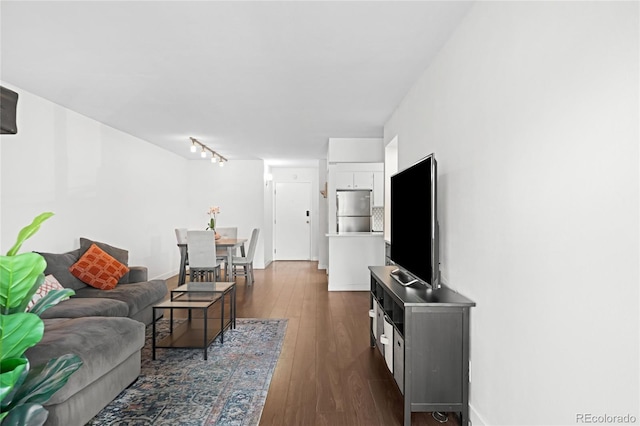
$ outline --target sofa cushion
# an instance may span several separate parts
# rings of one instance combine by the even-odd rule
[[[128,267],[128,251],[124,249],[118,248],[105,243],[91,240],[87,238],[81,237],[80,240],[80,248],[82,253],[86,252],[92,244],[96,244],[100,248],[124,265]],[[119,283],[129,283],[129,273],[127,272],[121,279],[120,277]]]
[[[76,298],[106,298],[118,300],[125,302],[129,308],[128,316],[132,317],[142,310],[150,305],[162,301],[167,293],[167,287],[164,280],[152,280],[147,282],[126,284],[120,285],[113,289],[108,291],[101,290],[90,287],[86,287],[76,292]]]
[[[143,266],[129,266],[129,283],[144,282],[148,281],[148,268]]]
[[[57,280],[53,275],[46,275],[43,283],[39,287],[36,292],[32,297],[27,306],[27,312],[36,304],[36,302],[40,299],[47,295],[50,291],[55,290],[63,290],[64,288]]]
[[[45,364],[50,359],[69,353],[77,354],[83,360],[83,366],[69,377],[69,381],[58,391],[52,397],[46,405],[51,405],[63,402],[109,372],[136,352],[141,350],[145,341],[145,325],[129,318],[86,317],[71,319],[44,319],[45,327],[43,339],[35,346],[26,351],[26,355],[30,362],[34,366]]]
[[[96,244],[92,244],[91,246],[69,270],[72,274],[90,286],[103,290],[111,290],[118,284],[118,280],[130,269],[126,266],[100,248]]]
[[[80,248],[72,251],[60,254],[56,253],[49,253],[37,252],[43,256],[47,264],[47,266],[44,272],[47,275],[51,274],[66,288],[70,288],[75,290],[85,288],[86,284],[70,273],[69,268],[79,259],[82,252],[83,252]]]
[[[40,316],[42,319],[49,318],[76,318],[97,316],[112,317],[128,317],[129,309],[128,305],[124,302],[119,300],[102,298],[81,298],[73,297],[73,298],[62,301],[42,312]]]

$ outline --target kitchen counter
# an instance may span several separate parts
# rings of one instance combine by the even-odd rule
[[[342,233],[326,233],[329,241],[328,291],[370,291],[370,275],[369,266],[381,266],[385,264],[385,246],[383,232],[346,232]]]

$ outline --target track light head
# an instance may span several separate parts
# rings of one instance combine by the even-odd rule
[[[197,146],[201,146],[201,151],[200,155],[202,159],[207,157],[207,151],[211,153],[211,162],[214,163],[219,162],[220,166],[223,166],[223,162],[229,161],[227,159],[201,142],[192,137],[190,137],[192,144],[190,148],[191,152],[194,153],[197,151]]]

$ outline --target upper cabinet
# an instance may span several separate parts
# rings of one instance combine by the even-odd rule
[[[373,172],[336,172],[336,190],[365,189],[372,190],[374,185],[373,180]]]
[[[353,189],[353,172],[335,172],[335,181],[336,189],[339,190],[349,189]]]

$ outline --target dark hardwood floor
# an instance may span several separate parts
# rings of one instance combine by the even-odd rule
[[[255,270],[256,282],[247,286],[243,277],[237,280],[237,317],[242,318],[288,318],[288,326],[281,354],[271,382],[260,425],[378,425],[382,426],[401,425],[403,421],[402,396],[381,355],[369,345],[369,292],[328,292],[326,271],[317,269],[317,262],[279,261],[271,264],[265,270]],[[457,418],[450,413],[448,423],[439,423],[428,413],[412,413],[412,425],[458,425]],[[176,286],[177,278],[168,281],[169,288]]]

